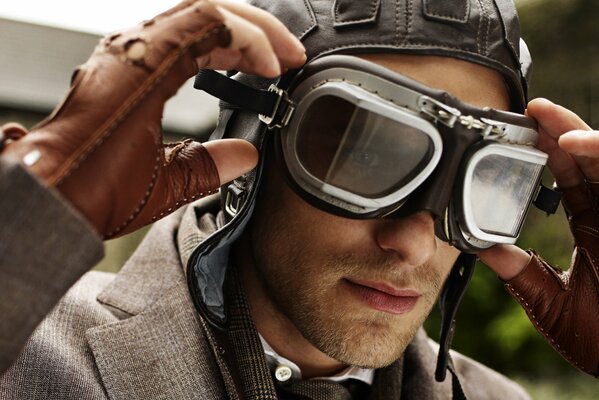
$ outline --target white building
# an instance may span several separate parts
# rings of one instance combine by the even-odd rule
[[[88,58],[99,39],[99,35],[7,19],[0,17],[0,122],[17,121],[29,127],[49,113],[60,101],[68,88],[73,69]],[[218,100],[204,93],[194,89],[191,81],[186,83],[175,97],[167,103],[164,118],[165,131],[171,134],[204,138],[210,133],[216,121]]]

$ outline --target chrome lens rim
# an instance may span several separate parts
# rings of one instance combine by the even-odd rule
[[[290,175],[302,189],[328,203],[354,213],[363,214],[392,206],[401,202],[430,176],[438,164],[441,157],[443,146],[441,137],[437,129],[433,124],[414,112],[396,105],[361,87],[343,82],[325,82],[310,91],[298,101],[296,108],[295,116],[282,134],[282,148],[285,161]],[[379,115],[402,124],[415,128],[429,138],[433,147],[433,152],[431,158],[424,168],[404,186],[388,195],[377,198],[371,198],[359,195],[324,182],[313,175],[305,168],[298,156],[296,145],[302,121],[301,117],[314,102],[324,96],[335,96],[351,103],[357,107]]]
[[[480,228],[477,223],[471,203],[472,199],[472,184],[474,172],[477,165],[483,158],[492,155],[498,155],[531,163],[536,164],[542,167],[546,165],[548,155],[532,147],[517,145],[510,145],[498,143],[488,143],[473,154],[467,161],[464,174],[461,204],[463,219],[462,229],[467,236],[471,236],[479,241],[507,244],[514,244],[518,238],[528,210],[533,200],[537,190],[541,176],[541,172],[536,176],[531,178],[530,185],[532,189],[526,203],[522,205],[523,209],[520,220],[516,222],[518,226],[514,235],[489,233]]]

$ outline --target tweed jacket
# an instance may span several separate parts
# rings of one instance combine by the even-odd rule
[[[206,234],[203,229],[216,229],[200,223],[194,234],[181,235],[182,220],[196,220],[195,216],[219,203],[217,199],[209,199],[179,211],[154,226],[136,252],[117,275],[100,272],[88,272],[58,301],[59,296],[101,256],[101,243],[81,218],[54,193],[43,188],[20,168],[0,162],[0,319],[0,399],[216,399],[248,397],[231,390],[232,378],[223,360],[231,355],[215,343],[213,332],[192,302],[185,273],[186,248],[195,246]],[[392,385],[380,390],[377,398],[430,399],[451,399],[450,379],[441,384],[434,381],[433,373],[436,357],[436,345],[421,330],[407,349]],[[517,385],[495,372],[454,352],[454,361],[467,397],[474,399],[527,399],[528,395]],[[253,398],[274,398],[266,387],[263,394],[253,394]],[[263,363],[263,354],[256,354],[255,359]]]

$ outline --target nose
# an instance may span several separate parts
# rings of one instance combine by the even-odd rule
[[[385,251],[392,252],[404,262],[410,265],[417,266],[426,263],[434,254],[436,250],[436,241],[434,231],[434,223],[432,215],[428,212],[422,211],[404,218],[380,220],[375,233],[375,239],[379,247]]]

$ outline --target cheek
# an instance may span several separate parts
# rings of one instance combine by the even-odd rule
[[[435,254],[431,263],[432,266],[443,279],[443,283],[445,281],[457,259],[460,253],[457,249],[451,246],[447,243],[437,238],[435,238],[437,246],[437,250]]]
[[[366,221],[355,220],[339,217],[316,208],[305,201],[284,183],[278,192],[278,210],[276,218],[283,223],[282,229],[287,229],[294,240],[294,245],[304,248],[308,251],[329,253],[343,250],[347,251],[355,248],[355,244],[361,243],[363,245],[368,241],[372,241],[372,230],[370,224]]]

